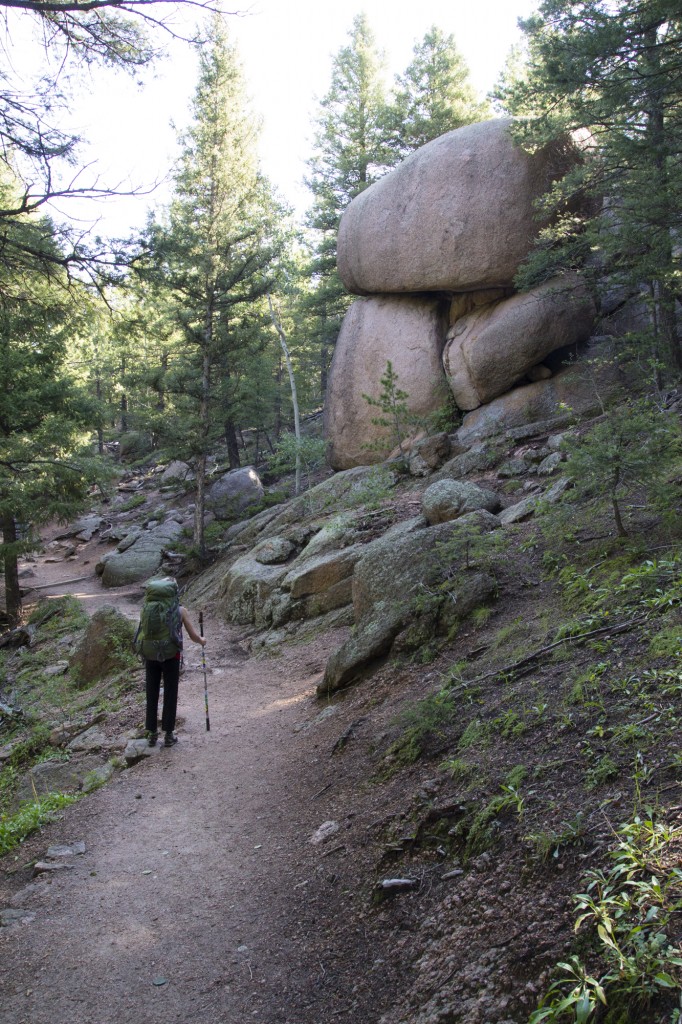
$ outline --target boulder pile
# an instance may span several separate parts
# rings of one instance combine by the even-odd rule
[[[351,202],[341,220],[338,241],[338,270],[345,287],[360,298],[350,307],[339,335],[330,374],[325,414],[331,464],[336,470],[375,463],[386,457],[385,429],[371,422],[377,415],[364,396],[379,398],[381,378],[390,360],[412,415],[425,419],[444,405],[449,390],[462,411],[474,411],[521,385],[535,387],[545,399],[535,402],[544,417],[553,415],[571,387],[564,383],[556,400],[552,378],[566,372],[559,361],[544,363],[551,354],[572,352],[590,337],[596,312],[590,295],[576,274],[561,275],[522,295],[515,292],[514,279],[542,227],[535,210],[536,200],[582,155],[577,145],[568,142],[529,154],[513,143],[505,118],[459,128],[425,145]]]

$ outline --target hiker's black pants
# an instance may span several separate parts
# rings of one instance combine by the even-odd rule
[[[164,692],[162,715],[162,731],[170,732],[175,729],[179,681],[180,661],[177,657],[160,662],[151,660],[146,660],[146,731],[156,733],[158,728],[158,707],[161,681],[163,678]]]

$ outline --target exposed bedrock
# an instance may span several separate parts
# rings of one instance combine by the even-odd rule
[[[409,393],[407,401],[410,412],[423,418],[442,406],[447,388],[441,357],[446,325],[441,302],[437,297],[378,296],[356,301],[347,313],[337,342],[330,372],[325,408],[325,432],[330,441],[329,461],[334,469],[344,469],[382,461],[395,444],[387,429],[371,422],[382,414],[367,402],[364,395],[377,399],[382,391],[380,382],[389,360],[399,378],[398,385]]]
[[[428,143],[353,200],[342,217],[338,239],[338,271],[345,286],[355,294],[451,291],[460,292],[510,287],[541,226],[536,217],[534,202],[578,157],[578,150],[568,144],[551,146],[531,155],[514,144],[509,133],[510,120],[496,119],[456,129]]]
[[[462,445],[471,445],[488,437],[531,423],[551,420],[563,414],[573,418],[590,415],[601,410],[604,403],[621,383],[618,370],[612,355],[612,339],[598,336],[592,338],[580,361],[561,370],[551,379],[518,387],[467,414],[455,436]]]

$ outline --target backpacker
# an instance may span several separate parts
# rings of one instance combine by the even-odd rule
[[[140,617],[140,621],[134,642],[136,651],[147,660],[164,661],[176,657],[182,649],[182,625],[177,583],[172,577],[148,580]]]

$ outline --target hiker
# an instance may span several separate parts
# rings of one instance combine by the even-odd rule
[[[146,721],[145,725],[149,746],[155,746],[158,739],[158,706],[161,683],[163,679],[164,693],[162,713],[162,728],[165,734],[164,745],[170,747],[178,741],[174,733],[176,718],[179,678],[183,642],[182,627],[186,630],[191,640],[203,647],[207,641],[195,629],[185,608],[179,604],[177,581],[171,578],[151,580],[147,583],[140,621],[135,640],[136,648],[145,660],[146,684]]]

